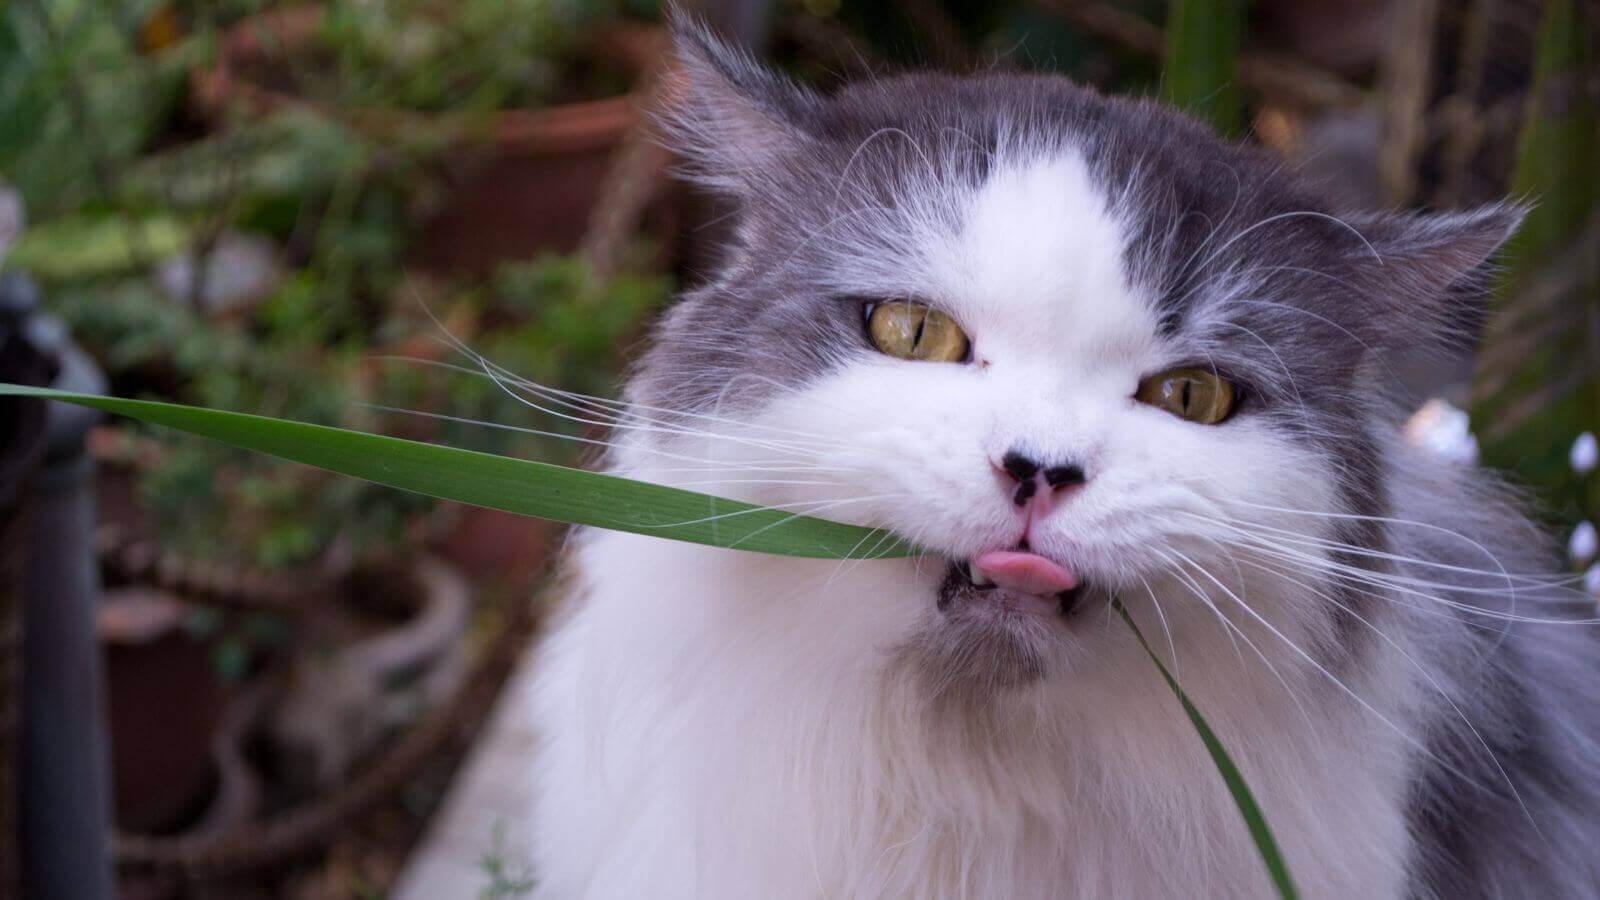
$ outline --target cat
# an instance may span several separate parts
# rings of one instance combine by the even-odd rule
[[[1224,140],[1155,101],[1106,97],[1056,76],[993,72],[880,76],[823,96],[772,73],[689,22],[676,25],[680,73],[666,130],[696,179],[733,201],[738,221],[721,268],[666,313],[628,386],[609,471],[887,530],[923,551],[909,558],[832,561],[769,556],[604,531],[574,537],[567,602],[536,654],[533,858],[539,897],[1268,897],[1274,889],[1237,808],[1181,707],[1112,604],[1119,601],[1213,727],[1252,787],[1303,897],[1600,897],[1597,640],[1541,533],[1489,473],[1424,457],[1399,437],[1404,408],[1384,360],[1446,346],[1481,309],[1493,255],[1523,215],[1513,203],[1438,215],[1342,215],[1269,152]]]

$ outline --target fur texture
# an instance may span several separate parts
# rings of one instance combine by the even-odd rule
[[[740,203],[738,238],[721,273],[671,310],[631,384],[611,470],[892,530],[930,552],[921,558],[838,563],[758,556],[613,533],[583,533],[574,545],[571,605],[539,652],[536,860],[542,897],[1253,897],[1271,889],[1234,805],[1172,695],[1107,604],[1119,596],[1240,763],[1306,897],[1594,896],[1600,889],[1593,634],[1553,580],[1543,538],[1488,475],[1416,458],[1400,441],[1383,358],[1443,341],[1519,212],[1506,206],[1432,218],[1336,218],[1322,199],[1260,151],[1219,141],[1195,123],[1152,103],[1104,98],[1057,78],[1001,74],[885,77],[825,98],[794,87],[689,27],[680,38],[686,80],[670,130],[702,179]],[[951,564],[1020,540],[1085,578],[1085,595],[1057,617],[950,595]],[[864,303],[910,298],[946,312],[973,340],[968,363],[910,362],[876,353],[863,328]],[[1220,425],[1197,425],[1132,399],[1139,380],[1178,365],[1214,369],[1240,387],[1240,407]],[[994,460],[1017,448],[1040,460],[1082,467],[1087,483],[1042,513],[1020,514]]]

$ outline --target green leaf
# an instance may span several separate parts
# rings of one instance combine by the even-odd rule
[[[1163,74],[1163,92],[1170,102],[1211,123],[1224,136],[1238,136],[1242,129],[1242,105],[1237,87],[1236,66],[1244,19],[1245,0],[1173,0],[1165,28],[1166,58]]]
[[[1258,852],[1279,896],[1285,900],[1294,900],[1298,895],[1288,869],[1266,819],[1242,775],[1204,718],[1150,646],[1121,601],[1113,599],[1113,606],[1131,630],[1178,700],[1205,746],[1228,789],[1256,845]]]
[[[115,216],[80,216],[43,223],[26,228],[5,260],[6,267],[26,271],[48,280],[78,279],[117,273],[151,264],[186,249],[191,244],[191,230],[181,222],[168,217]]]
[[[888,533],[752,505],[710,495],[588,471],[318,425],[167,403],[86,395],[0,383],[0,396],[36,397],[67,402],[201,435],[224,443],[432,497],[570,523],[734,549],[802,557],[834,559],[904,557],[916,551]]]

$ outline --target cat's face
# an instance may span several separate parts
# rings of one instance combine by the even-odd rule
[[[635,389],[645,403],[743,422],[747,444],[706,448],[739,469],[724,492],[890,530],[933,554],[903,565],[921,609],[904,611],[905,631],[886,635],[932,670],[1012,683],[1047,675],[1087,641],[1075,622],[1116,594],[1132,605],[1158,584],[1190,589],[1197,607],[1240,573],[1232,553],[1243,529],[1364,536],[1307,522],[1306,515],[1381,511],[1386,407],[1375,384],[1382,351],[1433,338],[1452,313],[1449,287],[1485,260],[1515,220],[1502,209],[1436,221],[1339,220],[1262,154],[1220,142],[1190,122],[1153,106],[1104,99],[1057,79],[991,75],[969,79],[917,76],[863,85],[826,100],[775,81],[701,38],[689,37],[686,111],[677,123],[708,181],[729,190],[740,205],[739,241],[719,277],[673,311]],[[1330,608],[1255,611],[1271,617],[1332,618]]]

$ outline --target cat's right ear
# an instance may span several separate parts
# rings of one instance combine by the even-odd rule
[[[723,42],[681,10],[671,10],[670,16],[677,63],[659,122],[675,149],[686,157],[690,174],[703,183],[741,196],[761,191],[780,161],[806,142],[821,103],[819,96],[760,65],[746,53]]]

